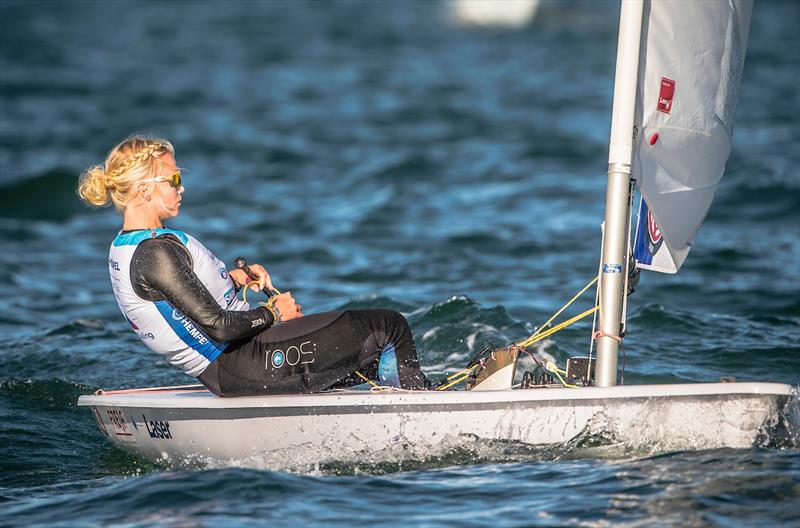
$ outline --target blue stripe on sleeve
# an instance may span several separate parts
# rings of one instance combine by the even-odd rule
[[[153,302],[160,313],[170,327],[178,336],[188,346],[202,355],[210,361],[214,361],[228,346],[227,342],[217,343],[209,337],[188,317],[175,308],[166,300]]]

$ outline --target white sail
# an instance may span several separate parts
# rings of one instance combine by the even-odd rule
[[[708,212],[731,150],[731,136],[752,11],[752,0],[651,0],[644,3],[635,123],[639,131],[634,139],[634,174],[645,203],[641,207],[634,254],[639,267],[667,273],[676,273],[685,260],[697,232]]]

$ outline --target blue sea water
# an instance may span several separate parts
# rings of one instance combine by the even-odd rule
[[[396,463],[336,461],[297,473],[223,467],[189,470],[157,466],[109,446],[88,410],[76,407],[77,396],[102,389],[186,383],[187,378],[141,346],[117,310],[106,273],[107,248],[121,220],[111,210],[88,210],[73,195],[77,176],[132,131],[167,136],[175,143],[179,166],[188,167],[182,212],[172,225],[192,233],[229,262],[239,253],[266,265],[280,288],[291,291],[310,313],[344,307],[388,307],[408,315],[424,368],[434,378],[456,370],[486,342],[499,344],[525,337],[595,274],[600,238],[618,16],[614,2],[544,2],[532,23],[518,30],[465,27],[452,22],[445,2],[409,1],[183,2],[3,1],[0,7],[0,525],[268,526],[388,524],[402,526],[797,526],[800,522],[800,452],[796,445],[674,453],[631,453],[604,445],[602,439],[545,449],[466,441],[438,456]],[[683,270],[676,276],[645,274],[630,303],[625,382],[715,381],[722,375],[800,385],[800,2],[764,1],[755,6],[731,158],[709,215]],[[583,323],[555,335],[541,349],[561,361],[587,350],[590,329]]]

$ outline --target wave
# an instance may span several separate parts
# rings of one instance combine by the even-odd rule
[[[106,330],[106,328],[102,321],[96,319],[80,318],[47,331],[44,335],[47,336],[57,336],[61,335],[70,336],[82,336],[94,330]]]
[[[63,523],[102,525],[189,525],[218,523],[220,519],[258,519],[259,525],[294,526],[300,517],[309,525],[349,526],[374,523],[376,518],[395,518],[410,526],[445,524],[511,526],[603,524],[610,518],[622,524],[695,526],[707,524],[709,513],[729,524],[763,524],[763,519],[796,520],[792,472],[798,469],[796,452],[721,449],[712,451],[673,453],[610,463],[576,459],[556,463],[534,460],[524,463],[459,465],[387,476],[346,470],[334,479],[319,471],[301,474],[234,468],[199,471],[168,471],[151,473],[138,478],[109,477],[96,480],[79,480],[56,487],[13,490],[12,502],[5,505],[4,514],[19,525],[51,525],[54,518]]]
[[[710,211],[709,219],[729,223],[751,222],[756,221],[760,223],[783,223],[788,221],[796,225],[800,208],[800,190],[793,166],[787,160],[786,167],[773,167],[771,162],[761,166],[743,164],[742,168],[724,180],[723,187],[724,192],[719,192]],[[763,177],[754,178],[752,174],[758,174]]]
[[[626,380],[634,383],[716,381],[723,376],[731,376],[739,380],[773,381],[795,384],[800,380],[800,371],[796,368],[798,355],[797,340],[800,335],[800,320],[795,316],[788,315],[782,316],[752,314],[744,315],[724,315],[667,308],[657,304],[649,304],[631,314],[628,324]]]
[[[0,383],[0,395],[6,397],[33,408],[54,410],[71,408],[76,407],[78,396],[94,393],[98,388],[56,378],[39,380],[35,379],[21,380],[14,378],[9,378]]]
[[[0,186],[0,218],[27,219],[58,221],[65,220],[85,210],[80,200],[75,193],[78,181],[79,172],[66,168],[53,168],[29,179],[17,181]]]
[[[364,309],[388,309],[403,312],[410,312],[414,306],[396,300],[389,297],[377,295],[371,295],[352,300],[338,307],[337,310]]]
[[[263,156],[263,161],[269,164],[282,165],[299,165],[308,161],[311,157],[310,155],[290,148],[278,147],[272,147],[265,150]]]
[[[524,334],[529,330],[524,324],[511,317],[503,306],[484,307],[478,302],[466,296],[459,295],[418,310],[409,316],[418,346],[423,350],[421,354],[426,365],[432,365],[435,371],[441,373],[464,367],[466,360],[486,346],[502,347],[511,342],[511,336]]]

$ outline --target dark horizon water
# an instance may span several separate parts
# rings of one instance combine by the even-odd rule
[[[400,309],[410,321],[424,369],[434,378],[456,370],[487,341],[498,345],[525,337],[585,284],[597,271],[619,7],[609,2],[544,2],[532,24],[518,30],[468,28],[452,23],[444,2],[99,2],[6,1],[0,3],[0,455],[0,526],[360,525],[377,523],[408,526],[797,526],[800,521],[800,451],[796,445],[673,453],[632,451],[595,437],[545,449],[468,440],[444,447],[444,454],[398,462],[334,460],[298,473],[222,467],[191,470],[159,467],[109,446],[88,411],[75,407],[78,396],[102,388],[183,384],[190,380],[142,347],[117,310],[106,272],[107,249],[121,220],[112,210],[88,210],[73,195],[78,175],[130,132],[167,136],[176,145],[178,164],[189,168],[181,215],[170,224],[193,234],[229,263],[239,254],[266,265],[280,288],[292,291],[309,313],[351,306]],[[755,5],[731,159],[706,222],[682,271],[674,276],[645,273],[629,307],[626,383],[716,381],[722,376],[800,384],[800,2],[764,1]],[[586,353],[589,324],[577,324],[545,341],[539,348],[563,363],[568,356]]]

